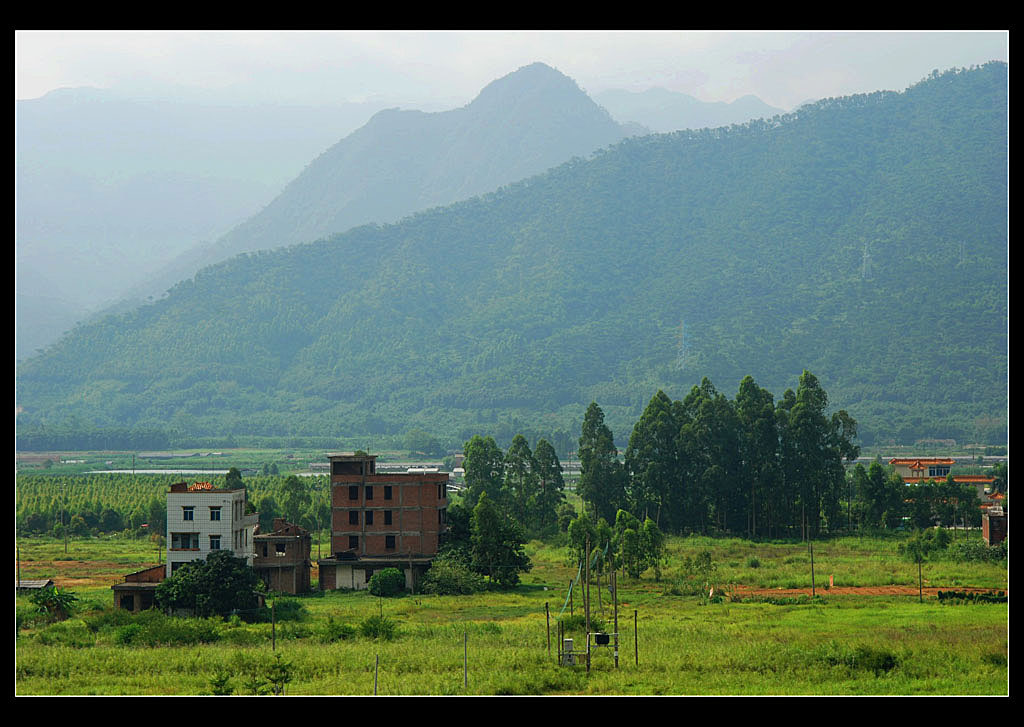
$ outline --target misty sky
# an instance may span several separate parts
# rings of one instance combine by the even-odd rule
[[[337,104],[347,101],[377,100],[396,104],[431,104],[449,108],[468,104],[486,84],[532,62],[541,61],[571,77],[590,95],[612,88],[640,91],[655,86],[686,93],[705,101],[730,101],[751,93],[771,105],[788,110],[807,100],[882,90],[903,90],[935,70],[976,65],[992,60],[1008,61],[1009,32],[870,32],[490,31],[342,32],[336,31],[234,32],[15,31],[15,99],[36,98],[58,87],[94,86],[130,94],[233,103]]]

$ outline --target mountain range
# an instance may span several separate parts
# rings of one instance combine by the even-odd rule
[[[309,241],[369,222],[388,223],[417,211],[493,190],[629,136],[645,133],[674,113],[677,124],[717,125],[711,119],[740,122],[768,112],[762,103],[711,104],[665,92],[676,106],[629,109],[620,125],[565,76],[538,62],[493,82],[465,107],[445,111],[387,108],[377,101],[316,107],[254,106],[128,98],[94,88],[61,89],[34,100],[16,101],[16,361],[54,341],[74,323],[94,315],[124,310],[158,296],[204,267],[243,252]]]
[[[653,88],[640,92],[613,89],[594,94],[593,99],[609,112],[618,122],[638,124],[651,132],[663,133],[688,129],[713,128],[744,123],[752,119],[769,118],[785,113],[785,109],[769,106],[754,95],[747,95],[730,102],[704,102],[692,96],[659,88]]]
[[[487,194],[415,214],[391,224],[370,224],[287,247],[238,256],[205,268],[154,303],[78,327],[55,345],[17,367],[18,447],[93,431],[162,431],[171,442],[199,437],[322,438],[393,435],[422,427],[454,446],[476,432],[560,433],[569,442],[588,403],[596,400],[621,439],[658,388],[677,399],[706,376],[729,396],[746,374],[780,397],[806,367],[818,376],[836,408],[845,408],[861,425],[862,442],[1005,437],[1008,375],[1007,234],[1007,65],[994,63],[933,75],[907,90],[822,100],[781,116],[734,126],[628,138]],[[306,214],[329,220],[332,207],[314,206]],[[338,199],[313,186],[302,198]],[[404,115],[384,113],[382,118],[401,130]]]

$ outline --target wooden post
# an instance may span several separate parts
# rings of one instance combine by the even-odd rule
[[[546,626],[547,640],[547,644],[548,656],[550,657],[551,648],[550,637],[550,620],[549,603],[545,601]]]
[[[813,553],[813,542],[809,537],[808,541],[810,553],[811,568],[812,584],[812,597],[816,596],[815,595],[814,564]]]
[[[614,610],[613,611],[615,640],[614,651],[614,657],[615,667],[618,668],[619,644],[619,633],[617,613],[617,581],[615,569],[613,567],[611,574],[611,581],[612,585]]]
[[[587,637],[587,649],[586,653],[587,673],[589,674],[591,665],[590,642],[590,619],[589,578],[590,542],[589,535],[586,539],[585,572],[584,602],[585,614],[585,626]]]
[[[638,658],[637,621],[637,611],[638,610],[634,609],[634,636],[635,658],[635,665],[638,666]]]

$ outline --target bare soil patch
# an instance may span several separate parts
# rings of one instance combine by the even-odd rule
[[[896,595],[919,595],[919,588],[912,586],[904,586],[890,585],[888,586],[841,587],[819,587],[814,590],[815,595],[889,596]],[[762,596],[795,597],[803,595],[812,596],[812,591],[811,587],[795,589],[772,588],[762,589],[743,586],[736,586],[733,590],[739,596]],[[958,586],[947,586],[939,587],[929,586],[922,589],[924,595],[937,596],[938,591],[954,591],[978,593],[997,593],[1000,589],[1008,596],[1008,589],[977,588]]]

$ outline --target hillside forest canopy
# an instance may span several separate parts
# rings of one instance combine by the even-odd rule
[[[347,437],[395,443],[414,430],[426,431],[448,451],[480,432],[491,432],[504,447],[520,432],[533,442],[543,436],[564,456],[590,402],[600,401],[611,430],[625,433],[643,412],[653,390],[681,400],[704,379],[737,382],[750,373],[770,391],[782,391],[806,369],[818,372],[832,402],[857,420],[859,444],[911,443],[923,437],[1006,444],[1008,390],[1008,66],[994,63],[932,75],[908,90],[826,99],[784,115],[736,126],[634,137],[487,195],[414,215],[394,224],[363,226],[322,240],[246,255],[206,268],[149,305],[79,327],[16,369],[17,449],[168,448],[201,442],[222,446],[301,441],[324,447]],[[674,505],[653,473],[645,505],[671,519]],[[772,518],[792,519],[767,501],[756,504],[758,529]],[[730,529],[752,513],[714,512]],[[829,494],[802,492],[804,499],[828,502]]]

